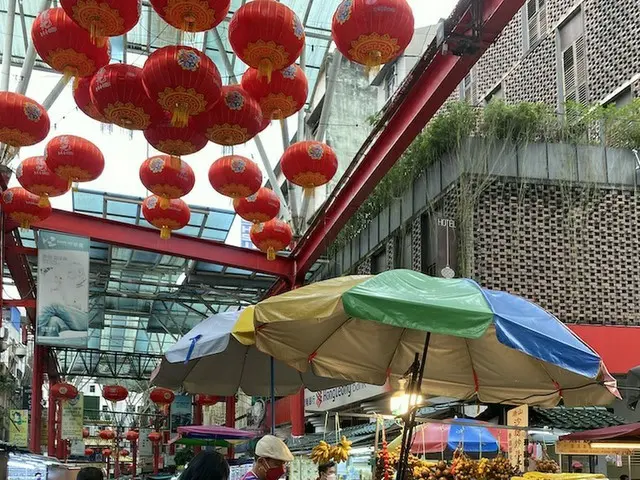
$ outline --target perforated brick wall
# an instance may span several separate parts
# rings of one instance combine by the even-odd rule
[[[372,260],[370,256],[366,258],[357,266],[358,267],[356,271],[358,275],[371,275],[372,268]]]
[[[422,261],[422,217],[420,216],[413,220],[411,227],[411,269],[417,271],[422,271],[423,266]]]
[[[475,211],[475,233],[474,238],[475,278],[485,287],[508,291],[536,301],[563,321],[580,323],[640,325],[640,260],[640,197],[631,190],[619,190],[596,187],[576,187],[554,184],[519,184],[514,181],[500,180],[494,183],[481,195]]]

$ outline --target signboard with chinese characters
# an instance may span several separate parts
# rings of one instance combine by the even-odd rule
[[[29,413],[27,410],[9,410],[9,444],[20,447],[24,447],[28,446],[28,441],[29,421],[28,423]]]
[[[171,432],[177,432],[177,428],[183,426],[191,425],[192,421],[192,397],[188,395],[177,395],[171,407]]]
[[[513,467],[518,469],[521,473],[525,471],[525,442],[527,435],[526,428],[529,422],[528,413],[528,405],[523,405],[507,411],[507,425],[513,427],[518,427],[518,429],[511,429],[508,431],[509,453],[509,458]]]
[[[36,339],[37,343],[43,345],[86,348],[88,344],[89,272],[89,251],[90,243],[88,238],[80,237],[40,230],[38,238],[37,326]]]
[[[371,385],[363,383],[354,383],[345,386],[314,392],[305,389],[305,411],[314,412],[322,412],[336,408],[360,402],[390,392],[390,387],[388,383],[382,386]]]
[[[79,393],[77,397],[73,399],[62,401],[62,438],[66,440],[83,440],[84,408],[83,394]]]
[[[140,428],[139,432],[138,453],[139,457],[153,457],[153,446],[152,442],[148,439],[148,435],[152,432],[152,429],[144,428]]]
[[[577,455],[610,455],[614,454],[621,455],[631,455],[634,453],[632,449],[619,449],[597,448],[592,448],[589,441],[565,440],[560,440],[556,442],[555,449],[556,454]]]

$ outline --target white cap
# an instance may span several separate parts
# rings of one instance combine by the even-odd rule
[[[272,435],[266,435],[257,442],[255,449],[255,455],[258,457],[267,458],[286,462],[290,462],[295,459],[289,449],[283,441],[277,437]]]

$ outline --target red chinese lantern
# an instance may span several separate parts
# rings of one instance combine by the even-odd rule
[[[127,430],[125,437],[127,441],[134,442],[138,440],[139,438],[139,434],[137,431],[133,430],[129,430],[128,432]]]
[[[219,71],[211,59],[203,53],[194,48],[183,46],[168,46],[157,50],[149,56],[144,65],[142,76],[143,84],[148,96],[159,104],[162,109],[172,113],[171,125],[179,127],[186,127],[190,117],[198,115],[209,110],[220,100],[222,83]]]
[[[230,0],[151,0],[151,4],[158,15],[162,18],[170,25],[180,30],[188,32],[203,32],[214,28],[224,20],[230,8]]]
[[[62,8],[51,8],[40,13],[32,25],[31,35],[35,49],[42,59],[53,69],[69,77],[73,76],[82,77],[93,75],[99,69],[110,62],[110,48],[108,42],[97,42],[103,45],[97,45],[92,42],[89,32],[77,25],[65,12]]]
[[[140,17],[141,5],[141,0],[60,0],[60,4],[68,16],[78,25],[89,32],[92,40],[101,37],[114,37],[121,36],[128,32],[137,24]]]
[[[45,160],[47,165],[55,174],[69,182],[88,182],[97,179],[104,169],[105,164],[103,155],[99,148],[91,142],[83,138],[71,135],[64,135],[55,137],[49,141],[45,149]]]
[[[102,392],[102,397],[107,400],[115,403],[116,402],[125,400],[128,396],[129,392],[124,386],[118,385],[109,385],[103,387]]]
[[[257,101],[238,85],[222,86],[222,99],[214,108],[199,117],[197,121],[201,126],[207,137],[211,142],[225,146],[231,146],[245,143],[254,137],[265,128],[262,111]]]
[[[373,3],[369,0],[343,0],[334,14],[332,24],[332,36],[338,50],[351,61],[370,67],[375,67],[388,62],[398,57],[408,46],[413,36],[414,30],[414,18],[411,8],[406,0],[377,0]]]
[[[170,120],[160,124],[151,126],[143,132],[147,142],[157,150],[166,154],[179,157],[195,153],[203,149],[206,145],[208,140],[206,136],[196,128],[190,125],[188,128],[175,127],[171,125]]]
[[[165,388],[159,387],[155,387],[150,393],[150,398],[152,402],[159,406],[166,406],[172,404],[175,399],[175,395],[173,391]]]
[[[93,75],[88,77],[76,78],[73,84],[73,94],[74,100],[78,108],[89,117],[103,123],[108,123],[107,119],[100,113],[92,99],[90,92],[90,84],[93,78]]]
[[[88,429],[87,428],[83,428],[83,433],[82,431],[83,438],[88,438],[90,435],[90,433]]]
[[[16,170],[16,177],[24,189],[40,197],[40,202],[41,206],[45,206],[49,204],[49,197],[55,197],[65,194],[69,189],[69,182],[55,174],[46,164],[44,157],[30,157],[22,161],[18,166]]]
[[[214,405],[219,402],[219,398],[218,396],[203,394],[196,394],[194,397],[194,401],[196,405],[201,406],[207,406]]]
[[[28,229],[34,224],[44,220],[50,216],[52,212],[50,204],[45,205],[41,205],[41,198],[20,187],[14,187],[6,190],[2,193],[2,206],[5,214],[10,220],[19,224],[21,228]]]
[[[85,449],[85,456],[90,456],[94,455],[95,451],[93,449],[89,448]]]
[[[57,383],[51,386],[50,390],[50,394],[54,399],[61,400],[68,400],[76,398],[78,394],[78,391],[76,387],[68,383]]]
[[[338,165],[338,160],[334,151],[327,145],[323,143],[315,141],[304,141],[293,144],[284,152],[280,162],[283,174],[289,181],[306,189],[311,189],[326,184],[335,176]]]
[[[129,64],[111,64],[99,70],[93,78],[90,85],[91,96],[98,110],[109,122],[130,130],[143,130],[155,123],[159,123],[163,121],[162,111],[155,101],[151,100],[145,91],[142,81],[142,69]]]
[[[0,142],[15,147],[22,147],[34,145],[45,139],[49,132],[50,128],[50,121],[47,113],[43,106],[31,99],[22,95],[11,92],[0,92]]]
[[[283,250],[288,247],[292,240],[292,232],[290,226],[285,222],[278,219],[274,219],[265,223],[253,225],[250,231],[250,237],[252,242],[258,249],[267,254],[267,260],[275,260],[277,252]]]
[[[160,208],[161,198],[153,194],[145,199],[142,206],[142,212],[145,219],[152,225],[160,230],[160,237],[163,239],[168,239],[172,231],[178,230],[184,227],[188,224],[190,217],[190,211],[188,205],[180,199],[172,199],[166,208]]]
[[[250,67],[257,69],[260,76],[266,77],[267,81],[271,81],[271,75],[274,70],[281,70],[294,63],[304,49],[305,34],[303,25],[293,10],[285,5],[274,0],[260,0],[247,3],[238,9],[233,16],[229,25],[229,41],[234,51],[239,58]]]
[[[243,75],[241,84],[244,89],[257,100],[260,105],[265,118],[282,120],[294,114],[303,108],[306,102],[308,93],[308,84],[306,76],[300,67],[296,65],[290,65],[284,69],[273,72],[271,82],[267,82],[260,77],[256,69],[250,68]]]
[[[115,434],[113,430],[101,430],[99,433],[99,437],[104,440],[111,440],[115,438]]]
[[[195,184],[195,175],[191,167],[185,162],[175,157],[167,155],[159,155],[150,158],[144,161],[140,168],[139,175],[142,183],[147,189],[160,198],[160,208],[165,209],[169,206],[171,199],[178,199],[188,194],[193,188]]]
[[[148,438],[151,442],[155,444],[160,443],[162,439],[162,435],[158,432],[152,432],[148,434]]]
[[[112,454],[112,450],[107,448],[102,450],[102,456],[106,458],[109,458]]]
[[[129,456],[130,452],[126,449],[122,449],[120,452],[120,454],[122,457],[126,457]]]
[[[209,169],[209,180],[213,188],[220,194],[233,198],[242,198],[256,193],[262,184],[262,174],[257,164],[250,159],[237,155],[231,155],[222,157],[214,162]]]
[[[234,199],[233,205],[236,213],[242,218],[253,223],[264,223],[276,217],[280,211],[280,200],[274,191],[265,187],[261,187],[258,192],[245,198],[240,198]]]

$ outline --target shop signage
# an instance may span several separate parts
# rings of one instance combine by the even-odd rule
[[[36,342],[43,345],[86,348],[88,343],[89,275],[89,238],[79,237],[40,230],[38,237],[37,325]]]
[[[84,411],[84,402],[83,395],[81,392],[76,398],[62,402],[62,438],[68,440],[83,440]]]
[[[251,240],[250,236],[250,232],[253,225],[252,223],[245,220],[241,220],[241,247],[249,249],[258,250]]]
[[[624,455],[631,455],[635,452],[631,449],[618,449],[596,448],[592,448],[589,441],[563,440],[556,441],[555,450],[556,454],[577,455],[609,455],[613,454]]]
[[[390,387],[388,382],[382,386],[371,385],[363,383],[355,383],[344,386],[329,389],[316,392],[305,390],[305,411],[314,412],[322,412],[356,403],[390,392]]]
[[[28,444],[28,436],[29,426],[28,422],[29,414],[28,410],[9,410],[9,443],[19,447],[26,447]]]
[[[512,409],[507,412],[507,425],[513,427],[520,427],[517,429],[511,429],[508,431],[509,453],[509,458],[513,467],[521,471],[525,471],[525,440],[527,435],[526,428],[529,424],[528,411],[528,405],[522,405],[522,406]]]
[[[148,435],[152,432],[152,429],[145,428],[141,428],[139,432],[138,453],[138,457],[153,457],[153,446],[152,442],[148,439]]]

